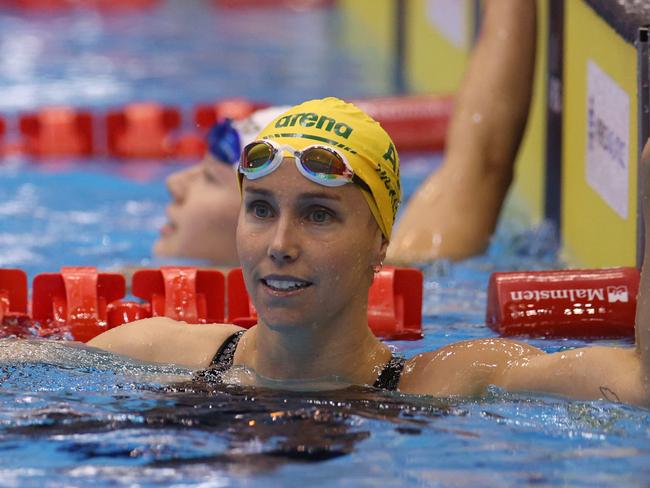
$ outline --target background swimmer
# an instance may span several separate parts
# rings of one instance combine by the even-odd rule
[[[292,126],[282,125],[283,116],[275,119],[243,152],[240,167],[243,200],[237,234],[237,247],[248,291],[259,315],[258,324],[245,332],[235,326],[190,325],[159,317],[131,323],[108,331],[90,341],[90,345],[145,361],[178,364],[201,370],[213,364],[219,373],[234,364],[247,372],[229,378],[242,383],[288,389],[320,389],[324,383],[370,385],[410,393],[440,396],[472,396],[484,394],[491,384],[513,391],[534,391],[584,399],[605,399],[645,405],[650,405],[650,310],[648,273],[643,274],[637,319],[637,343],[635,348],[591,347],[548,354],[525,343],[503,339],[484,339],[459,342],[405,360],[396,356],[372,334],[367,324],[367,297],[373,274],[385,257],[399,197],[399,161],[391,140],[381,127],[356,107],[334,98],[305,102],[286,113],[300,122]],[[643,156],[644,219],[650,222],[650,141]],[[328,126],[312,123],[323,116],[332,121]],[[347,129],[338,133],[329,129],[336,123]],[[650,238],[646,255],[650,262]]]
[[[442,166],[424,183],[405,208],[388,252],[390,262],[404,264],[440,258],[460,259],[484,251],[494,230],[502,204],[512,179],[517,150],[525,128],[531,95],[535,56],[536,4],[534,0],[489,0],[486,4],[481,34],[473,53],[465,79],[457,98],[448,136],[446,153]],[[163,256],[177,256],[204,259],[221,266],[238,266],[235,245],[235,231],[240,200],[231,168],[208,154],[199,164],[170,176],[167,183],[172,200],[167,209],[168,224],[161,229],[161,236],[154,246],[154,253]],[[281,112],[282,108],[259,111],[239,126],[245,141],[250,140],[272,117]]]
[[[156,255],[185,257],[203,259],[220,266],[236,266],[238,262],[235,245],[235,234],[240,204],[240,196],[232,164],[219,158],[219,152],[211,147],[207,152],[203,160],[189,168],[174,173],[167,178],[167,186],[172,200],[166,210],[167,222],[161,230],[159,239],[155,242],[153,250]],[[232,123],[243,144],[248,143],[269,121],[289,107],[274,107],[257,111],[245,120]]]

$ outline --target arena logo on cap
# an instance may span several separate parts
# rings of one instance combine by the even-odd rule
[[[280,128],[293,127],[297,124],[303,127],[314,127],[318,129],[322,129],[328,132],[333,132],[337,135],[345,139],[349,137],[353,131],[353,128],[342,122],[338,122],[334,119],[330,117],[313,113],[298,113],[286,115],[278,119],[275,124],[275,128]]]
[[[394,146],[391,142],[387,151],[383,156],[384,160],[389,162],[395,174],[395,178],[391,178],[388,174],[386,170],[382,168],[381,163],[376,165],[375,169],[388,192],[391,201],[391,205],[394,218],[396,214],[400,203],[398,192],[401,188],[399,173],[399,167],[397,163],[397,154]]]

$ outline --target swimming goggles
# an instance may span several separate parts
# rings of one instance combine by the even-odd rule
[[[218,160],[228,164],[233,165],[238,162],[241,150],[241,140],[238,130],[234,127],[231,119],[227,118],[217,123],[211,127],[206,136],[206,141],[210,154]]]
[[[355,174],[343,154],[328,146],[322,145],[311,145],[300,151],[286,145],[281,145],[271,140],[257,140],[245,146],[242,152],[239,167],[239,172],[249,179],[254,180],[269,174],[278,168],[282,162],[285,150],[295,158],[296,167],[301,174],[311,181],[329,187],[337,187],[349,183],[354,183],[370,193],[370,188],[364,181]]]

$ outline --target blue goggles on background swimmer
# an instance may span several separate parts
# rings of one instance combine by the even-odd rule
[[[279,167],[283,160],[285,151],[292,155],[295,159],[296,166],[300,173],[311,181],[327,187],[335,187],[350,183],[354,183],[370,193],[370,187],[355,174],[343,154],[328,146],[320,145],[311,145],[300,151],[286,145],[281,145],[271,140],[258,140],[246,145],[241,154],[239,170],[246,178],[253,180],[268,175]]]
[[[210,154],[218,160],[228,164],[233,165],[238,162],[241,151],[241,141],[239,133],[232,123],[232,119],[226,119],[213,125],[207,133],[206,140]]]

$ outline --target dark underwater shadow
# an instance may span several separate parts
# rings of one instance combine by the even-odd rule
[[[47,408],[31,414],[30,421],[2,428],[5,437],[41,439],[62,438],[67,440],[57,448],[80,462],[91,462],[109,458],[112,464],[134,464],[183,470],[194,465],[203,465],[225,471],[247,472],[251,474],[267,472],[289,463],[317,463],[349,455],[379,430],[387,429],[398,435],[419,435],[437,418],[452,415],[465,415],[464,410],[447,402],[386,392],[370,388],[355,387],[323,392],[295,392],[188,381],[168,386],[141,385],[137,390],[113,391],[109,396],[119,414],[110,416],[89,414],[65,407]],[[156,455],[150,455],[152,448],[148,439],[158,431],[176,438],[178,445]],[[212,440],[203,448],[183,448],[193,433]],[[135,443],[141,440],[141,446],[123,445],[114,441],[116,433],[135,436]],[[90,436],[94,441],[77,441]]]

